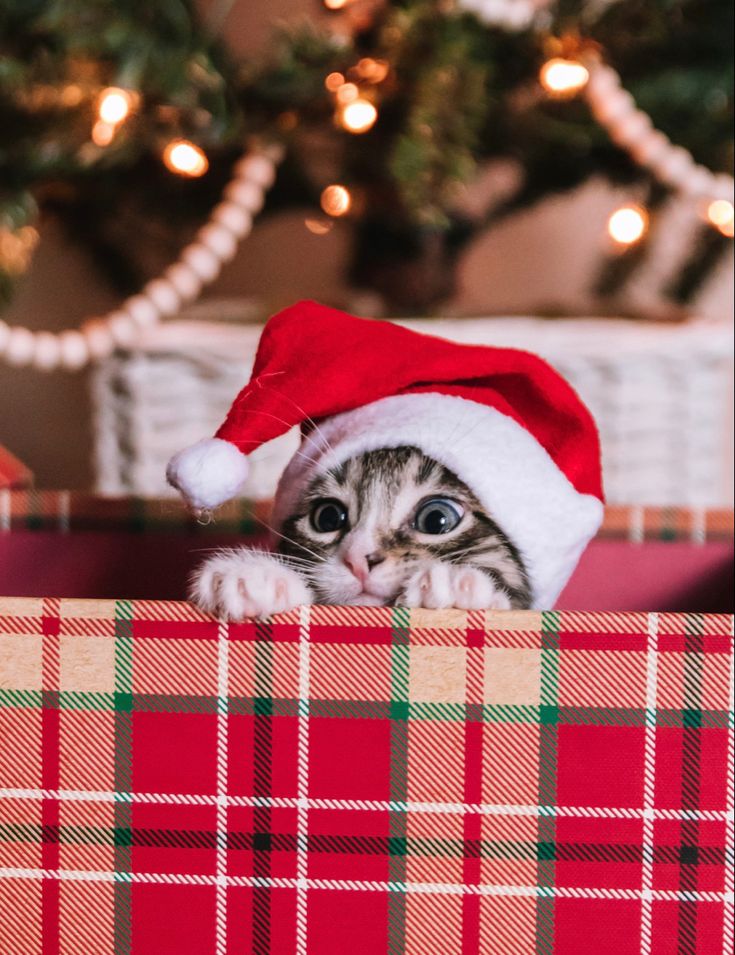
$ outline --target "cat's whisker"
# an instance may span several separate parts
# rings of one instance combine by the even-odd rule
[[[314,559],[322,562],[326,562],[326,558],[318,554],[299,542],[291,538],[277,530],[266,522],[259,518],[254,517],[255,521],[260,524],[274,534],[282,539],[304,551],[310,554]]]
[[[307,443],[297,452],[314,476],[277,528],[254,514],[252,520],[272,535],[273,550],[243,547],[227,552],[217,548],[194,577],[190,594],[206,609],[218,609],[231,596],[233,579],[239,588],[251,588],[261,616],[282,607],[277,594],[288,594],[289,606],[307,602],[354,605],[396,605],[405,596],[412,606],[437,606],[436,600],[448,601],[445,606],[465,605],[468,573],[473,575],[471,600],[490,600],[491,593],[508,593],[507,603],[517,608],[528,606],[531,596],[521,555],[460,478],[413,446],[378,449],[356,457],[342,471],[330,473],[325,447],[333,450],[317,426]],[[467,515],[460,531],[444,537],[441,530],[425,530],[438,536],[428,540],[415,536],[417,516],[427,502],[427,494],[461,506]],[[342,504],[344,520],[336,534],[315,519],[316,509],[328,502]],[[276,598],[264,596],[263,581],[273,581]],[[455,428],[461,442],[466,443],[473,429]],[[373,564],[368,555],[376,545],[382,555]],[[270,412],[255,413],[288,424]]]
[[[240,413],[242,413],[267,417],[281,424],[290,430],[293,426],[291,423],[280,417],[271,413],[257,410],[251,410],[249,409]],[[305,459],[307,463],[311,465],[315,463],[315,458],[308,455],[298,449],[296,449],[293,453]],[[272,454],[260,455],[256,451],[253,455],[253,460],[259,461],[266,460],[272,456]]]
[[[334,449],[318,425],[304,410],[304,409],[295,402],[289,397],[270,385],[266,386],[274,393],[284,400],[291,404],[296,411],[302,416],[302,421],[310,425],[319,436],[324,443],[324,448],[334,454]]]

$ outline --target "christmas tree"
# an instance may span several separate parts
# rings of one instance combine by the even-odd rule
[[[312,227],[326,229],[335,217],[350,217],[356,229],[352,280],[382,293],[394,310],[428,310],[451,293],[456,258],[468,239],[515,211],[601,175],[630,189],[631,203],[610,226],[619,250],[600,266],[595,289],[601,297],[615,295],[646,260],[647,238],[670,194],[684,192],[701,213],[701,231],[667,292],[675,302],[690,301],[732,238],[732,3],[728,0],[561,0],[553,4],[514,0],[323,0],[332,15],[326,25],[302,24],[278,32],[259,59],[236,62],[218,41],[216,24],[199,18],[190,0],[146,4],[136,0],[5,0],[0,9],[0,279],[4,295],[30,261],[39,210],[50,209],[92,249],[126,292],[143,279],[134,247],[146,237],[170,254],[212,205],[244,140],[282,142],[286,156],[268,203],[272,209],[294,202],[322,207]],[[517,187],[500,201],[471,215],[462,199],[481,166],[496,159],[512,159],[518,166]]]

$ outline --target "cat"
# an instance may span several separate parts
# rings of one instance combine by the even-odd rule
[[[201,609],[234,620],[264,616],[312,603],[370,606],[481,609],[525,609],[531,605],[531,587],[521,554],[465,484],[448,469],[413,446],[367,451],[314,478],[280,526],[276,553],[239,548],[213,554],[193,574],[189,596]]]

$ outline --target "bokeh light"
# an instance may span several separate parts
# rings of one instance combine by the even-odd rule
[[[649,217],[645,209],[639,206],[624,206],[614,212],[608,220],[608,232],[611,238],[620,245],[629,246],[635,244],[644,237],[648,229]]]
[[[204,175],[210,166],[208,160],[201,148],[188,140],[174,140],[164,148],[163,159],[164,163],[169,170],[180,175],[195,178]]]
[[[378,117],[378,113],[376,108],[373,104],[366,100],[359,98],[344,107],[341,113],[341,123],[343,127],[351,133],[360,134],[369,131],[375,123]]]
[[[539,79],[545,90],[555,96],[573,96],[585,86],[589,79],[589,72],[583,64],[577,61],[554,58],[546,62],[541,69]]]
[[[333,184],[326,187],[321,194],[321,208],[327,214],[334,217],[340,217],[346,215],[349,211],[352,205],[352,198],[350,192],[345,186],[337,184]]]

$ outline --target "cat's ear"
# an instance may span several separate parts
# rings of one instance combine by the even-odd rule
[[[196,511],[211,510],[235,496],[247,478],[249,468],[246,456],[232,443],[218,438],[202,440],[174,455],[169,462],[166,473],[168,483],[181,492],[190,508]]]

